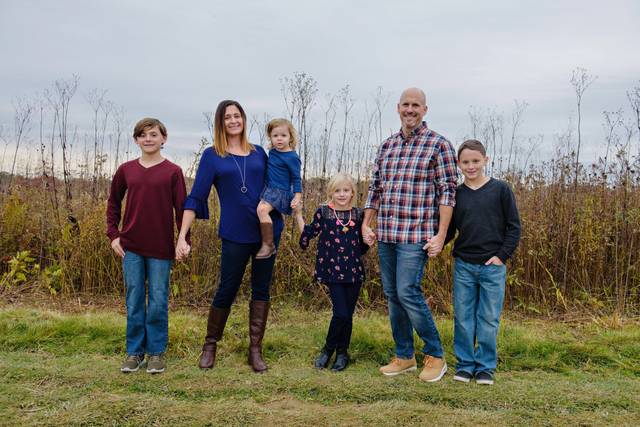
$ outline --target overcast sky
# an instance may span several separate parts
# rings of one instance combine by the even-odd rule
[[[230,98],[240,100],[250,116],[283,115],[280,79],[302,70],[317,80],[320,94],[333,93],[349,83],[355,99],[362,103],[381,85],[391,96],[384,119],[384,129],[399,128],[394,106],[402,89],[413,85],[424,89],[428,97],[428,124],[457,144],[470,132],[468,107],[493,108],[509,115],[515,99],[528,101],[521,136],[544,135],[549,152],[554,135],[564,131],[575,112],[574,93],[569,81],[573,68],[582,67],[598,78],[584,95],[584,128],[588,154],[603,140],[602,110],[628,109],[625,92],[640,84],[640,4],[639,0],[582,1],[382,1],[174,1],[64,1],[0,0],[0,123],[12,127],[14,98],[36,96],[57,79],[80,75],[80,86],[71,110],[71,121],[85,127],[89,108],[84,98],[91,89],[107,89],[107,98],[125,109],[128,120],[134,121],[145,116],[155,116],[167,123],[174,152],[193,151],[206,131],[201,112],[214,110],[219,100]]]

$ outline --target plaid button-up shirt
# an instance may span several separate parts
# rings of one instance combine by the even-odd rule
[[[365,208],[377,210],[377,237],[379,241],[390,243],[423,243],[438,232],[439,205],[455,206],[455,194],[457,182],[456,155],[452,144],[442,136],[428,128],[425,121],[406,138],[401,131],[393,135],[383,142],[377,153]]]

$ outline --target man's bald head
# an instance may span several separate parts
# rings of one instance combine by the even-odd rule
[[[408,88],[403,91],[400,97],[400,101],[399,102],[401,105],[403,98],[410,97],[417,97],[422,101],[423,105],[426,105],[426,96],[423,90],[419,89],[421,88],[411,87],[413,88]]]

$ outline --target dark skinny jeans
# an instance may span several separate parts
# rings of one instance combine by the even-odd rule
[[[222,243],[220,275],[219,284],[212,301],[212,305],[217,308],[230,308],[234,301],[242,281],[247,264],[251,258],[251,300],[260,301],[270,301],[270,289],[275,261],[275,255],[267,259],[254,259],[255,255],[261,246],[261,242],[251,243],[238,243],[223,239]]]
[[[325,348],[330,351],[335,350],[339,352],[346,352],[349,347],[352,333],[352,321],[354,312],[361,287],[361,283],[330,283],[326,285],[329,287],[332,304],[332,316],[327,334]]]

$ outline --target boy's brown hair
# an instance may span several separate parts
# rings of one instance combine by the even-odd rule
[[[479,141],[474,139],[470,139],[463,142],[458,149],[457,154],[458,159],[462,151],[466,149],[471,149],[469,150],[477,151],[481,153],[483,157],[486,157],[486,149],[483,144]]]
[[[141,136],[143,132],[149,129],[157,126],[159,130],[163,137],[167,138],[168,134],[165,126],[162,122],[157,119],[153,118],[144,118],[137,122],[134,128],[133,134],[134,140]]]
[[[266,128],[267,137],[270,139],[271,132],[277,127],[282,126],[287,126],[290,136],[290,140],[289,145],[292,150],[295,150],[298,142],[298,138],[297,133],[293,125],[289,120],[282,118],[272,119],[267,125]],[[272,148],[272,144],[270,143],[268,148]]]

